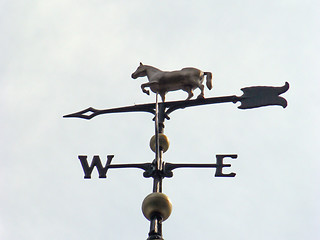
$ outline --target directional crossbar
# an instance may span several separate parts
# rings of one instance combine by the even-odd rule
[[[107,171],[111,168],[137,168],[141,169],[145,171],[144,177],[154,177],[155,175],[159,175],[163,178],[168,177],[172,177],[173,175],[172,170],[179,168],[216,168],[215,177],[235,177],[236,173],[231,173],[225,174],[221,171],[226,167],[231,167],[231,164],[224,164],[223,160],[228,157],[233,159],[237,159],[237,155],[233,154],[234,155],[216,155],[217,160],[215,164],[193,164],[185,163],[179,164],[169,163],[163,162],[163,171],[157,171],[154,165],[156,163],[148,163],[126,164],[111,164],[112,158],[113,160],[114,155],[107,155],[107,161],[104,167],[102,164],[100,157],[97,155],[94,156],[90,165],[90,167],[86,156],[82,155],[78,156],[82,166],[85,175],[84,176],[85,179],[90,179],[94,168],[96,168],[99,174],[99,178],[107,178]]]

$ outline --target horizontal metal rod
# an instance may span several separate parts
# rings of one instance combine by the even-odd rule
[[[164,168],[164,169],[170,171],[179,168],[215,168],[223,166],[224,167],[231,167],[231,164],[222,164],[224,165],[216,164],[179,164],[165,163]]]
[[[211,104],[231,102],[235,103],[239,101],[241,102],[241,105],[237,108],[242,109],[248,109],[261,107],[266,106],[277,105],[281,106],[285,108],[287,105],[287,101],[279,95],[285,92],[289,89],[289,84],[287,81],[284,86],[280,87],[258,86],[242,88],[243,94],[242,96],[234,96],[236,95],[217,97],[206,98],[202,98],[191,100],[186,100],[165,102],[159,103],[159,108],[163,108],[163,118],[170,119],[168,115],[172,112],[178,109],[183,109],[187,107],[197,106]],[[156,114],[156,103],[150,103],[148,104],[141,104],[130,106],[108,109],[99,110],[91,107],[81,111],[63,116],[63,117],[68,118],[74,117],[79,118],[87,119],[88,120],[98,115],[110,113],[138,112],[148,112],[154,115]]]
[[[140,164],[115,164],[107,165],[106,167],[107,169],[112,168],[137,168],[145,170],[145,171],[150,169],[150,168],[152,164],[150,163],[142,163]]]
[[[89,120],[96,116],[103,114],[112,113],[136,112],[147,112],[152,113],[154,116],[155,114],[156,103],[150,103],[148,104],[142,104],[136,105],[117,108],[105,109],[101,110],[90,107],[84,110],[74,113],[62,116],[65,118],[81,118]],[[165,118],[169,119],[168,114],[178,109],[182,109],[186,107],[201,105],[218,103],[231,102],[236,102],[240,100],[240,98],[236,96],[228,96],[224,97],[217,97],[201,99],[188,100],[164,102],[165,103],[159,103],[159,107],[163,107],[164,111],[167,107],[167,111],[165,111]]]
[[[231,167],[231,164],[222,164],[224,165],[216,164],[195,164],[189,163],[191,164],[186,163],[184,164],[180,164],[164,163],[164,170],[166,171],[170,171],[179,168],[208,168],[227,167]],[[108,165],[105,167],[106,169],[115,168],[137,168],[145,170],[149,170],[152,164],[150,163],[143,163],[141,164],[114,164]]]
[[[178,109],[182,109],[188,107],[204,105],[211,104],[224,103],[231,102],[235,103],[241,100],[241,97],[238,97],[234,95],[230,96],[219,97],[207,98],[203,98],[186,101],[178,101],[165,103],[168,108],[168,109],[165,113],[168,115],[172,112]]]
[[[116,113],[135,112],[148,112],[154,114],[155,114],[154,107],[152,107],[156,104],[143,104],[141,105],[137,105],[125,107],[115,108],[100,110],[90,107],[84,110],[74,113],[63,116],[65,118],[81,118],[89,120],[96,116],[103,114],[112,113]]]

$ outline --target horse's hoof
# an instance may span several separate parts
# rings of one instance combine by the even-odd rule
[[[204,96],[202,95],[200,95],[196,98],[199,99],[204,99]]]

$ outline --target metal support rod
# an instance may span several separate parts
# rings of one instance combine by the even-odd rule
[[[158,93],[156,93],[156,105],[155,126],[155,137],[156,141],[155,145],[156,149],[156,166],[157,166],[156,170],[160,170],[160,166],[161,164],[160,160],[160,155],[159,138],[159,112]]]
[[[164,124],[163,125],[164,119],[163,120],[164,115],[164,111],[165,109],[161,104],[160,111],[159,110],[158,96],[158,92],[156,95],[155,118],[155,137],[156,141],[155,146],[156,149],[155,154],[155,162],[154,160],[155,173],[153,177],[154,180],[153,185],[153,192],[162,192],[162,178],[163,178],[161,174],[162,168],[162,156],[163,152],[161,148],[160,147],[159,138],[159,134],[163,132]],[[150,229],[149,236],[147,240],[158,239],[163,240],[162,235],[162,220],[161,216],[157,215],[155,215],[150,221]]]
[[[147,240],[149,240],[158,239],[163,240],[162,235],[162,221],[161,217],[155,216],[154,217],[151,221],[150,225],[150,229],[149,236]]]
[[[159,142],[159,113],[158,96],[158,92],[156,95],[155,118],[155,159],[154,163],[155,173],[156,173],[153,177],[154,179],[153,192],[161,192],[162,190],[162,179],[160,175],[158,174],[161,169],[161,164],[162,166],[161,160]]]
[[[155,147],[156,151],[155,152],[155,159],[154,164],[155,172],[154,177],[153,175],[154,181],[153,192],[162,192],[162,181],[163,177],[161,173],[163,165],[162,159],[163,151],[160,146],[159,139],[159,134],[164,132],[163,131],[164,127],[165,111],[165,107],[163,103],[159,104],[158,99],[158,94],[156,94],[155,118],[155,140],[156,138]]]

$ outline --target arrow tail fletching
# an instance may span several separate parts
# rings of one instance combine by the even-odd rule
[[[258,86],[252,87],[242,88],[243,94],[240,98],[241,104],[238,108],[241,109],[248,109],[272,105],[278,105],[283,107],[284,109],[287,105],[287,102],[285,98],[278,96],[281,94],[285,92],[289,89],[289,84],[287,81],[284,86],[280,87]]]

